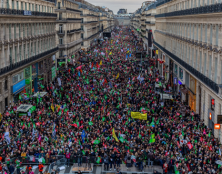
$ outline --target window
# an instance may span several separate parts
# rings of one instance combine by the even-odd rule
[[[6,4],[7,2],[7,9],[9,9],[9,0],[7,0]]]
[[[218,25],[216,25],[216,41],[215,45],[218,46]]]
[[[81,37],[83,40],[84,36],[83,33],[81,33]]]
[[[29,11],[31,11],[31,3],[29,3]]]
[[[198,37],[198,25],[200,24],[197,24],[196,27],[197,30],[195,31],[197,31],[196,36],[196,37],[197,42],[199,38]]]
[[[13,80],[13,84],[15,84],[24,79],[24,73],[22,72],[18,74],[14,76],[13,75],[12,82]],[[29,67],[29,69],[30,69],[30,68]]]
[[[19,39],[21,36],[21,31],[20,24],[18,24],[19,30]]]
[[[14,9],[14,0],[12,0],[12,9]]]
[[[17,10],[19,10],[19,2],[17,0],[16,3]]]
[[[22,59],[22,54],[21,47],[20,45],[19,50],[20,62]]]
[[[14,39],[16,39],[16,24],[14,24]]]
[[[212,44],[212,25],[210,25],[210,44]]]
[[[32,4],[32,11],[34,11],[34,4]]]
[[[200,64],[199,68],[199,71],[202,72],[202,52],[200,50],[200,61],[199,66]]]
[[[9,39],[11,39],[11,24],[9,24]]]
[[[215,69],[214,80],[216,83],[217,79],[217,69],[218,65],[217,67],[218,61],[217,63],[217,58],[215,56]]]
[[[4,85],[4,89],[7,90],[8,88],[8,82],[6,78]]]
[[[25,10],[27,10],[27,3],[25,1]]]
[[[204,53],[204,74],[206,77],[207,72],[206,74],[206,68],[207,58],[206,53]]]
[[[23,10],[23,2],[21,2],[21,10]]]
[[[212,60],[211,55],[209,55],[209,77],[211,80],[211,72]]]
[[[178,73],[177,64],[175,64],[174,67],[175,67],[174,72],[177,76]]]
[[[179,78],[182,79],[183,79],[183,69],[179,68]]]
[[[205,41],[207,44],[207,25],[205,25]]]
[[[196,62],[195,66],[196,70],[198,68],[197,64],[198,66],[198,53],[196,49]]]
[[[15,46],[15,62],[17,62],[17,46]]]

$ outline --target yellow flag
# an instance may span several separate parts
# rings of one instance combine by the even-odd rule
[[[54,106],[55,105],[51,104],[51,108],[54,113]]]
[[[119,72],[116,77],[117,80],[119,77]]]
[[[113,127],[112,135],[114,139],[118,142],[119,142],[119,141],[115,133],[115,131]]]
[[[143,114],[139,112],[131,112],[131,117],[135,119],[146,120],[147,120],[147,113]]]
[[[100,62],[100,65],[102,65],[102,59]]]
[[[112,52],[110,52],[109,55],[112,55]]]

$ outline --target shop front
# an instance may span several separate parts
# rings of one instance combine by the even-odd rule
[[[57,67],[58,69],[62,69],[66,67],[66,59],[57,59]]]
[[[38,63],[36,63],[31,66],[32,68],[32,87],[34,87],[34,92],[36,93],[38,90]]]
[[[25,87],[26,93],[31,94],[32,92],[32,82],[31,84],[32,80],[32,66],[30,66],[24,69],[25,78],[25,82],[26,86]]]
[[[190,87],[188,88],[189,90],[188,89],[189,101],[189,105],[192,111],[193,110],[195,113],[196,111],[196,79],[194,77],[190,76]]]
[[[23,77],[23,80],[21,80],[12,86],[11,87],[11,92],[13,96],[13,99],[14,103],[18,102],[19,98],[20,100],[20,95],[21,95],[25,87],[26,83],[25,84],[25,80]],[[16,75],[12,78],[14,79],[18,77],[14,77],[16,76],[20,76],[18,75]]]

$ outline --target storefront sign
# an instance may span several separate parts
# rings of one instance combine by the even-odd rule
[[[220,129],[220,124],[214,124],[214,129]]]
[[[177,84],[177,79],[178,78],[174,77],[174,84]]]
[[[16,92],[25,86],[26,79],[25,81],[25,79],[21,81],[13,86],[12,87],[12,93],[15,93]]]

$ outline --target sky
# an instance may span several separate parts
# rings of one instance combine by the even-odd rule
[[[129,13],[132,13],[136,11],[139,7],[140,8],[143,2],[147,0],[85,0],[92,4],[98,6],[104,6],[112,10],[113,10],[114,14],[117,14],[117,11],[121,8],[127,9],[128,14]]]

